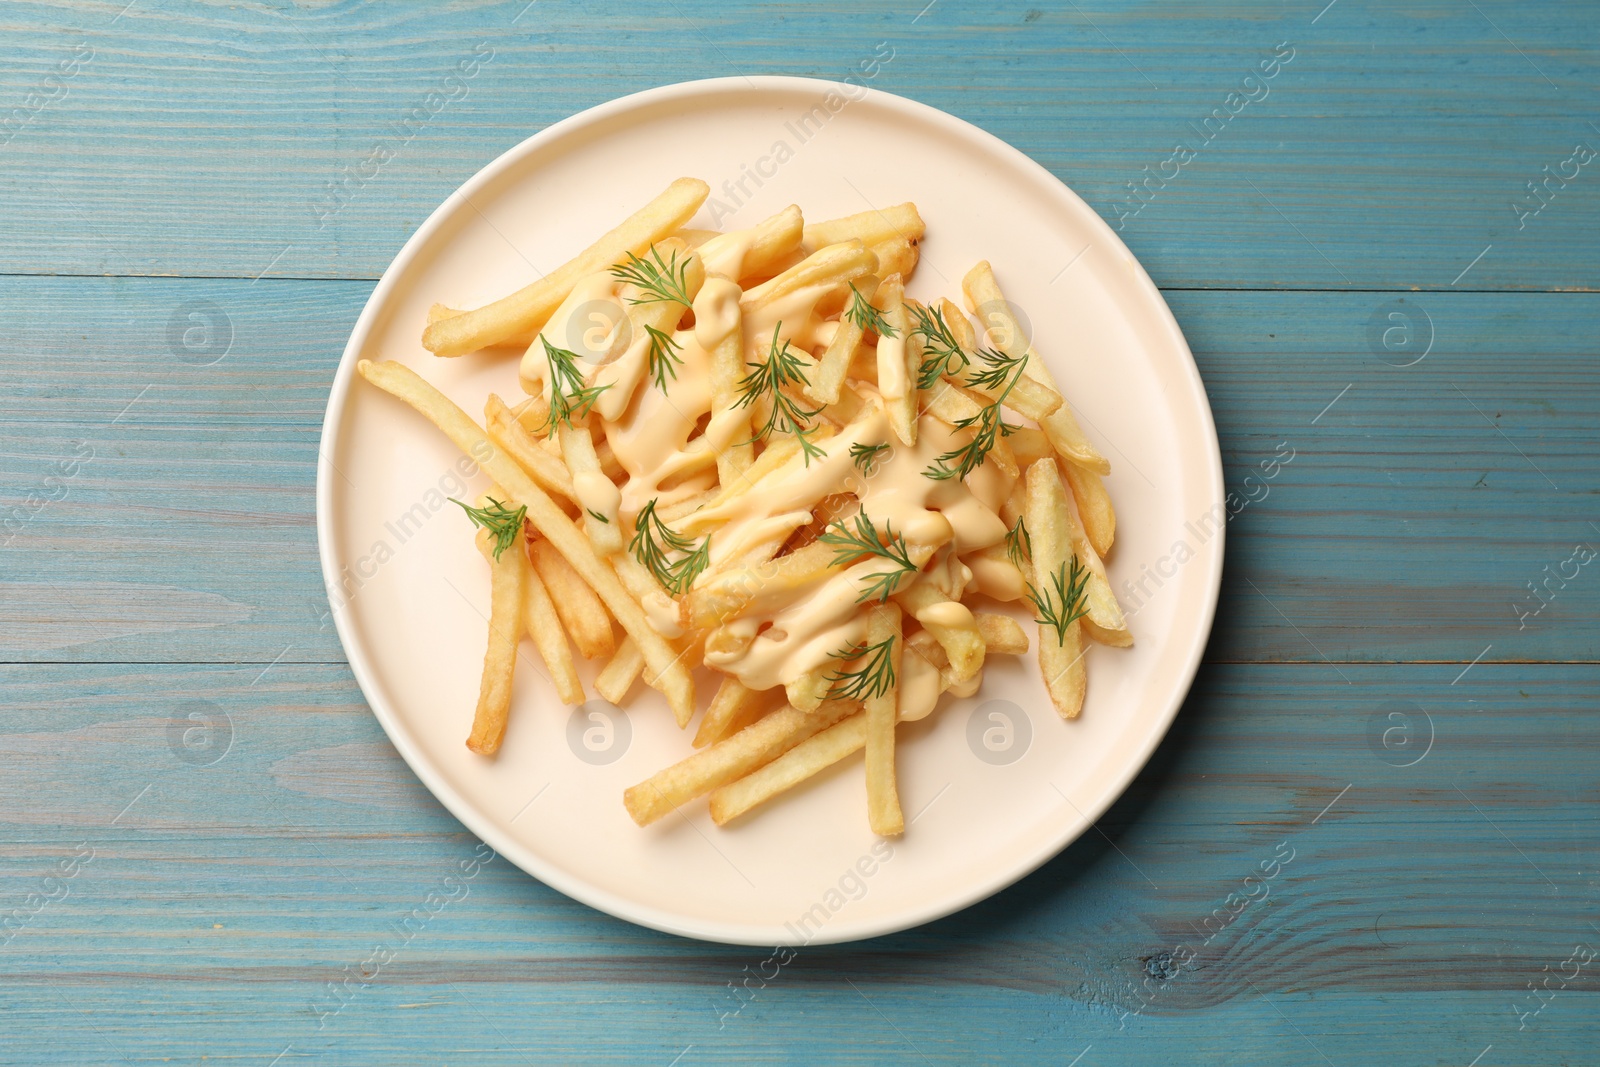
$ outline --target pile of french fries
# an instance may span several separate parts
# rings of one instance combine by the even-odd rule
[[[495,755],[510,720],[513,671],[526,633],[564,704],[587,700],[574,655],[601,663],[592,689],[619,706],[642,676],[687,729],[697,710],[696,679],[717,684],[685,758],[624,792],[626,810],[643,826],[707,794],[714,822],[724,824],[863,750],[869,823],[878,835],[904,831],[895,774],[897,723],[930,715],[944,693],[975,694],[987,655],[1023,655],[1030,639],[1004,603],[1032,608],[1043,680],[1060,715],[1077,717],[1086,693],[1085,640],[1127,646],[1132,640],[1104,572],[1116,519],[1102,480],[1110,466],[1083,434],[1044,361],[1033,349],[986,261],[973,267],[962,283],[968,314],[946,298],[926,305],[907,296],[925,226],[913,203],[808,225],[794,206],[749,229],[722,234],[687,226],[710,191],[704,181],[682,178],[563,267],[476,311],[434,307],[421,343],[437,357],[520,357],[518,401],[488,395],[481,425],[404,364],[361,360],[359,373],[420,412],[481,467],[495,485],[465,508],[492,576],[487,648],[468,748]],[[599,307],[602,337],[578,351],[572,339]]]

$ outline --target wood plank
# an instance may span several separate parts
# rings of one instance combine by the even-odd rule
[[[1097,1062],[1318,1062],[1307,1039],[1334,1062],[1466,1062],[1491,1042],[1501,1063],[1580,1062],[1594,995],[1579,981],[1517,1031],[1527,983],[1569,958],[1574,941],[1597,945],[1586,888],[1600,824],[1592,793],[1600,720],[1588,714],[1600,666],[1481,665],[1455,688],[1441,665],[1364,665],[1316,665],[1220,665],[1205,669],[1171,736],[1099,828],[1018,886],[943,922],[868,944],[803,950],[739,1011],[726,984],[760,971],[769,951],[707,945],[652,933],[589,911],[494,859],[418,932],[402,941],[394,926],[473,851],[474,842],[420,787],[387,745],[342,666],[281,664],[267,674],[216,665],[30,665],[1,666],[0,746],[11,794],[29,801],[1,809],[0,883],[16,907],[82,842],[94,855],[5,945],[0,991],[9,1015],[7,1052],[23,1063],[141,1060],[204,1047],[212,1058],[324,1053],[348,1062],[551,1062],[670,1059],[694,1044],[686,1061],[749,1062],[787,1048],[830,1063],[923,1056],[938,1062],[1069,1060],[1093,1043]],[[1370,739],[1394,701],[1408,701],[1420,757]],[[232,740],[225,750],[172,741],[195,700]],[[395,958],[336,999],[327,990],[391,941]],[[1254,885],[1243,879],[1277,857],[1277,873]],[[1232,917],[1229,893],[1258,897]]]
[[[1600,148],[1600,135],[1579,114],[1600,69],[1600,21],[1594,6],[1425,1],[1400,6],[1299,4],[1271,12],[1243,2],[1148,6],[1103,2],[1052,7],[1023,0],[890,11],[836,0],[783,11],[753,1],[700,7],[507,2],[456,6],[442,19],[430,9],[348,4],[314,9],[142,3],[127,11],[44,3],[7,7],[0,104],[18,112],[0,175],[0,272],[374,278],[429,211],[478,168],[534,131],[604,100],[667,82],[756,71],[840,79],[893,49],[870,84],[939,106],[990,130],[1040,160],[1112,221],[1164,287],[1451,288],[1570,289],[1597,285],[1592,243],[1564,239],[1600,225],[1593,167],[1567,164],[1577,143]],[[1513,206],[1548,169],[1577,176],[1553,179],[1538,216],[1523,218]],[[1292,56],[1265,85],[1243,81],[1282,44]],[[1170,161],[1180,140],[1197,153],[1181,166]],[[61,85],[44,80],[64,61],[74,71]],[[1129,186],[1155,174],[1148,192],[1132,201]],[[460,62],[473,76],[447,83]]]
[[[1591,502],[1600,485],[1600,382],[1589,339],[1594,297],[1571,294],[1425,294],[1397,307],[1425,312],[1437,342],[1414,367],[1392,367],[1367,348],[1366,323],[1395,299],[1390,294],[1176,292],[1168,295],[1198,357],[1218,420],[1230,489],[1247,503],[1232,522],[1222,604],[1211,657],[1230,660],[1471,660],[1492,643],[1484,661],[1600,659],[1595,631],[1579,624],[1600,612],[1600,581],[1587,565],[1563,586],[1557,577],[1544,604],[1526,587],[1562,570],[1576,543],[1600,544]],[[0,633],[0,660],[341,661],[320,581],[312,511],[317,441],[331,370],[370,286],[362,283],[0,278],[0,406],[7,463],[0,473],[0,521],[11,515],[0,583],[12,620]],[[199,367],[167,339],[169,322],[193,311],[227,317],[233,346],[218,363]],[[1128,606],[1161,593],[1142,573],[1159,560],[1117,560],[1115,573],[1144,584],[1121,592]],[[60,490],[46,479],[87,447],[94,454]],[[1295,455],[1271,480],[1261,474],[1283,442]],[[65,495],[33,511],[27,494],[47,491]]]

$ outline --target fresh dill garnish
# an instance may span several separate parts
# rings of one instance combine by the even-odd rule
[[[579,358],[576,353],[553,346],[541,333],[540,338],[547,358],[551,390],[550,409],[546,425],[552,427],[561,423],[572,427],[574,420],[586,417],[599,397],[610,385],[586,386],[583,373],[578,368]]]
[[[606,516],[592,509],[585,508],[586,513],[601,523],[609,525],[610,521]]]
[[[1029,583],[1025,594],[1038,612],[1037,623],[1043,628],[1052,628],[1056,630],[1059,644],[1064,644],[1065,629],[1073,623],[1087,614],[1087,584],[1090,573],[1074,553],[1069,565],[1065,563],[1050,577],[1053,588],[1042,592]]]
[[[854,463],[865,475],[870,476],[883,453],[890,451],[893,447],[888,443],[883,443],[868,445],[859,442],[851,445],[849,455]]]
[[[858,669],[850,671],[837,671],[827,676],[827,680],[832,683],[829,694],[833,699],[866,700],[889,692],[897,680],[891,655],[896,638],[892,636],[876,644],[859,643],[840,652],[831,654],[831,658],[860,661]]]
[[[635,557],[667,591],[680,595],[685,593],[709,562],[710,535],[703,539],[697,547],[692,540],[668,528],[655,513],[657,500],[653,499],[637,514],[635,534],[628,547]],[[670,560],[668,552],[683,554],[677,561]]]
[[[681,347],[670,335],[646,323],[644,328],[649,338],[648,359],[648,370],[659,389],[666,390],[668,375],[676,381],[676,367],[682,365],[683,361],[680,355]]]
[[[489,505],[482,508],[474,508],[454,498],[448,498],[463,509],[475,527],[485,529],[495,538],[494,557],[497,562],[502,553],[514,543],[517,534],[522,528],[526,513],[526,507],[522,506],[513,511],[500,502],[489,496]]]
[[[918,387],[922,390],[929,390],[941,377],[958,372],[969,365],[970,359],[955,337],[939,309],[914,306],[912,312],[916,322],[912,332],[924,337],[923,360],[919,374]]]
[[[883,313],[862,296],[852,282],[850,288],[851,294],[850,303],[846,312],[846,317],[862,330],[872,330],[880,336],[892,339],[898,337],[898,330],[888,323]]]
[[[651,246],[649,258],[642,259],[629,251],[626,264],[617,264],[610,268],[610,273],[620,281],[634,285],[645,295],[628,299],[630,304],[641,304],[663,302],[678,303],[687,309],[693,304],[687,290],[687,259],[680,263],[676,249],[672,250],[667,260],[663,261],[658,248]]]
[[[955,429],[973,429],[974,435],[968,443],[938,456],[936,464],[925,469],[924,475],[935,480],[962,479],[982,465],[1000,437],[1009,435],[1016,428],[1002,422],[1001,413],[1003,404],[1022,376],[1027,355],[1013,358],[991,349],[980,349],[977,355],[983,365],[968,376],[967,384],[975,388],[998,389],[1000,394],[976,414],[956,421]]]
[[[816,430],[805,423],[822,409],[805,410],[783,389],[787,385],[807,386],[802,360],[790,350],[790,342],[786,340],[779,345],[780,322],[775,325],[767,359],[762,362],[746,362],[753,371],[737,383],[741,394],[736,407],[748,407],[764,396],[770,399],[770,406],[765,421],[756,430],[751,442],[767,440],[774,430],[795,434],[805,458],[805,465],[823,454],[823,449],[807,436]]]
[[[1007,554],[1011,561],[1020,569],[1023,565],[1025,559],[1031,558],[1031,537],[1026,527],[1024,518],[1019,516],[1016,523],[1008,532],[1005,538],[1005,545]]]
[[[863,509],[855,515],[855,532],[851,531],[845,520],[838,520],[818,538],[819,542],[835,547],[834,564],[849,562],[865,555],[879,556],[896,565],[893,569],[873,573],[866,587],[858,598],[858,603],[875,598],[884,603],[907,575],[916,573],[920,568],[911,560],[905,540],[886,521],[884,535],[879,533]]]

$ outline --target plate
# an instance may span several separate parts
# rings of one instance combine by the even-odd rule
[[[1224,494],[1219,448],[1202,381],[1175,320],[1146,273],[1101,218],[1046,170],[990,134],[930,107],[861,86],[785,77],[741,77],[677,84],[619,99],[554,125],[505,153],[451,195],[401,249],[358,319],[333,384],[322,440],[317,499],[320,555],[339,634],[358,683],[394,746],[437,799],[496,852],[553,888],[614,916],[686,937],[753,945],[841,942],[889,933],[948,915],[1017,881],[1076,839],[1128,785],[1165,733],[1195,674],[1216,606],[1223,554]],[[464,747],[481,672],[489,580],[462,515],[445,498],[478,494],[488,481],[422,418],[353,374],[359,358],[402,360],[475,415],[490,390],[517,397],[515,359],[482,355],[438,360],[419,346],[429,304],[477,307],[556,267],[681,175],[703,176],[714,191],[693,225],[738,228],[795,202],[814,220],[914,200],[929,227],[911,295],[960,299],[960,278],[977,259],[989,259],[1091,437],[1114,465],[1107,484],[1120,518],[1109,570],[1137,640],[1132,650],[1090,647],[1088,699],[1080,719],[1066,724],[1053,711],[1032,656],[994,660],[980,692],[900,729],[900,792],[909,827],[900,840],[880,841],[867,829],[860,759],[846,762],[729,828],[715,828],[702,802],[643,830],[624,812],[621,791],[692,751],[658,696],[638,685],[625,713],[596,700],[575,711],[558,704],[525,642],[509,729],[497,760],[484,760]]]

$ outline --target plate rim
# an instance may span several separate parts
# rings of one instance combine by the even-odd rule
[[[505,150],[454,189],[411,234],[382,273],[351,330],[333,377],[319,441],[315,500],[318,553],[325,593],[338,585],[333,529],[333,463],[356,364],[377,316],[419,252],[473,195],[544,144],[618,115],[668,100],[749,91],[853,91],[857,103],[869,101],[942,127],[958,139],[976,140],[984,151],[1043,179],[1099,240],[1124,253],[1133,284],[1160,312],[1159,326],[1176,347],[1206,435],[1210,495],[1222,502],[1226,492],[1219,440],[1209,398],[1195,358],[1169,305],[1139,260],[1098,212],[1055,174],[1021,150],[979,126],[932,105],[872,87],[798,76],[751,74],[670,83],[611,99],[551,124]],[[734,945],[764,946],[796,944],[780,927],[693,919],[620,896],[535,855],[452,787],[402,728],[395,710],[372,694],[383,692],[366,649],[354,642],[346,612],[330,611],[341,648],[364,699],[391,744],[430,793],[465,828],[528,875],[568,897],[621,920],[685,938]],[[1189,640],[1171,697],[1135,753],[1090,804],[1074,805],[1080,816],[1073,829],[1042,840],[1023,861],[927,905],[877,919],[831,924],[804,945],[844,943],[889,935],[944,918],[992,896],[1028,877],[1075,842],[1127,789],[1148,764],[1190,692],[1212,632],[1220,593],[1226,535],[1225,522],[1202,548],[1209,553],[1212,575],[1199,622]]]

